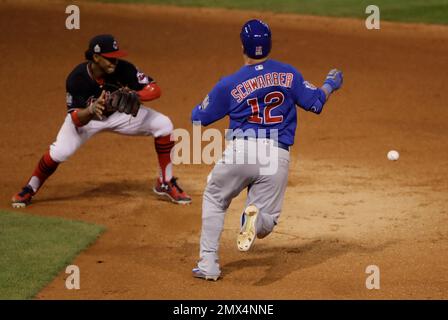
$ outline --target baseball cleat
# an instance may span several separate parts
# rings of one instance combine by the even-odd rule
[[[22,191],[21,191],[13,196],[11,201],[12,203],[12,207],[15,208],[24,208],[30,204],[33,196],[35,194],[31,186],[27,185],[28,186],[23,187]]]
[[[190,196],[183,191],[177,183],[177,178],[173,177],[169,182],[163,182],[158,178],[154,187],[153,190],[157,195],[162,196],[167,198],[171,201],[178,204],[190,204],[192,200]]]
[[[242,224],[240,232],[237,237],[237,246],[240,251],[248,251],[251,247],[255,240],[256,236],[256,224],[255,226],[257,216],[259,212],[258,208],[254,205],[249,205],[245,210],[242,216]]]
[[[192,273],[193,277],[202,279],[207,280],[216,281],[219,279],[220,275],[207,275],[202,272],[199,268],[194,268],[193,270],[192,268]]]

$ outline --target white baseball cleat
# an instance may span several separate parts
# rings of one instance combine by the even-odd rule
[[[256,236],[256,219],[259,212],[258,208],[254,205],[249,205],[245,210],[242,216],[242,224],[240,232],[237,237],[237,246],[240,251],[248,251],[251,247],[255,240]]]
[[[26,206],[26,204],[24,203],[12,203],[12,207],[15,208],[25,208]]]
[[[198,268],[194,268],[192,271],[192,273],[193,277],[202,279],[206,280],[217,281],[220,277],[220,275],[207,275],[204,273]]]

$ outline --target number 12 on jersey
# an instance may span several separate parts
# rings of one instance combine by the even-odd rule
[[[281,105],[284,101],[284,96],[282,92],[278,91],[268,93],[263,100],[265,107],[262,113],[260,111],[260,107],[259,103],[258,98],[247,99],[247,104],[251,107],[252,115],[248,117],[248,122],[252,123],[261,124],[275,124],[283,122],[283,115],[275,116],[271,116],[271,111]]]

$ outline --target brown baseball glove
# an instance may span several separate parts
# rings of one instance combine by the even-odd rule
[[[141,103],[138,94],[134,91],[124,87],[110,93],[106,96],[105,105],[105,111],[108,113],[112,113],[116,111],[127,114],[130,114],[135,117],[137,116]]]

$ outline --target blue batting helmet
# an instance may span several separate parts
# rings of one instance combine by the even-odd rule
[[[269,26],[265,23],[259,20],[250,20],[243,25],[240,35],[241,41],[244,48],[244,53],[249,57],[255,59],[260,59],[266,57],[270,53],[271,47],[271,32]]]

